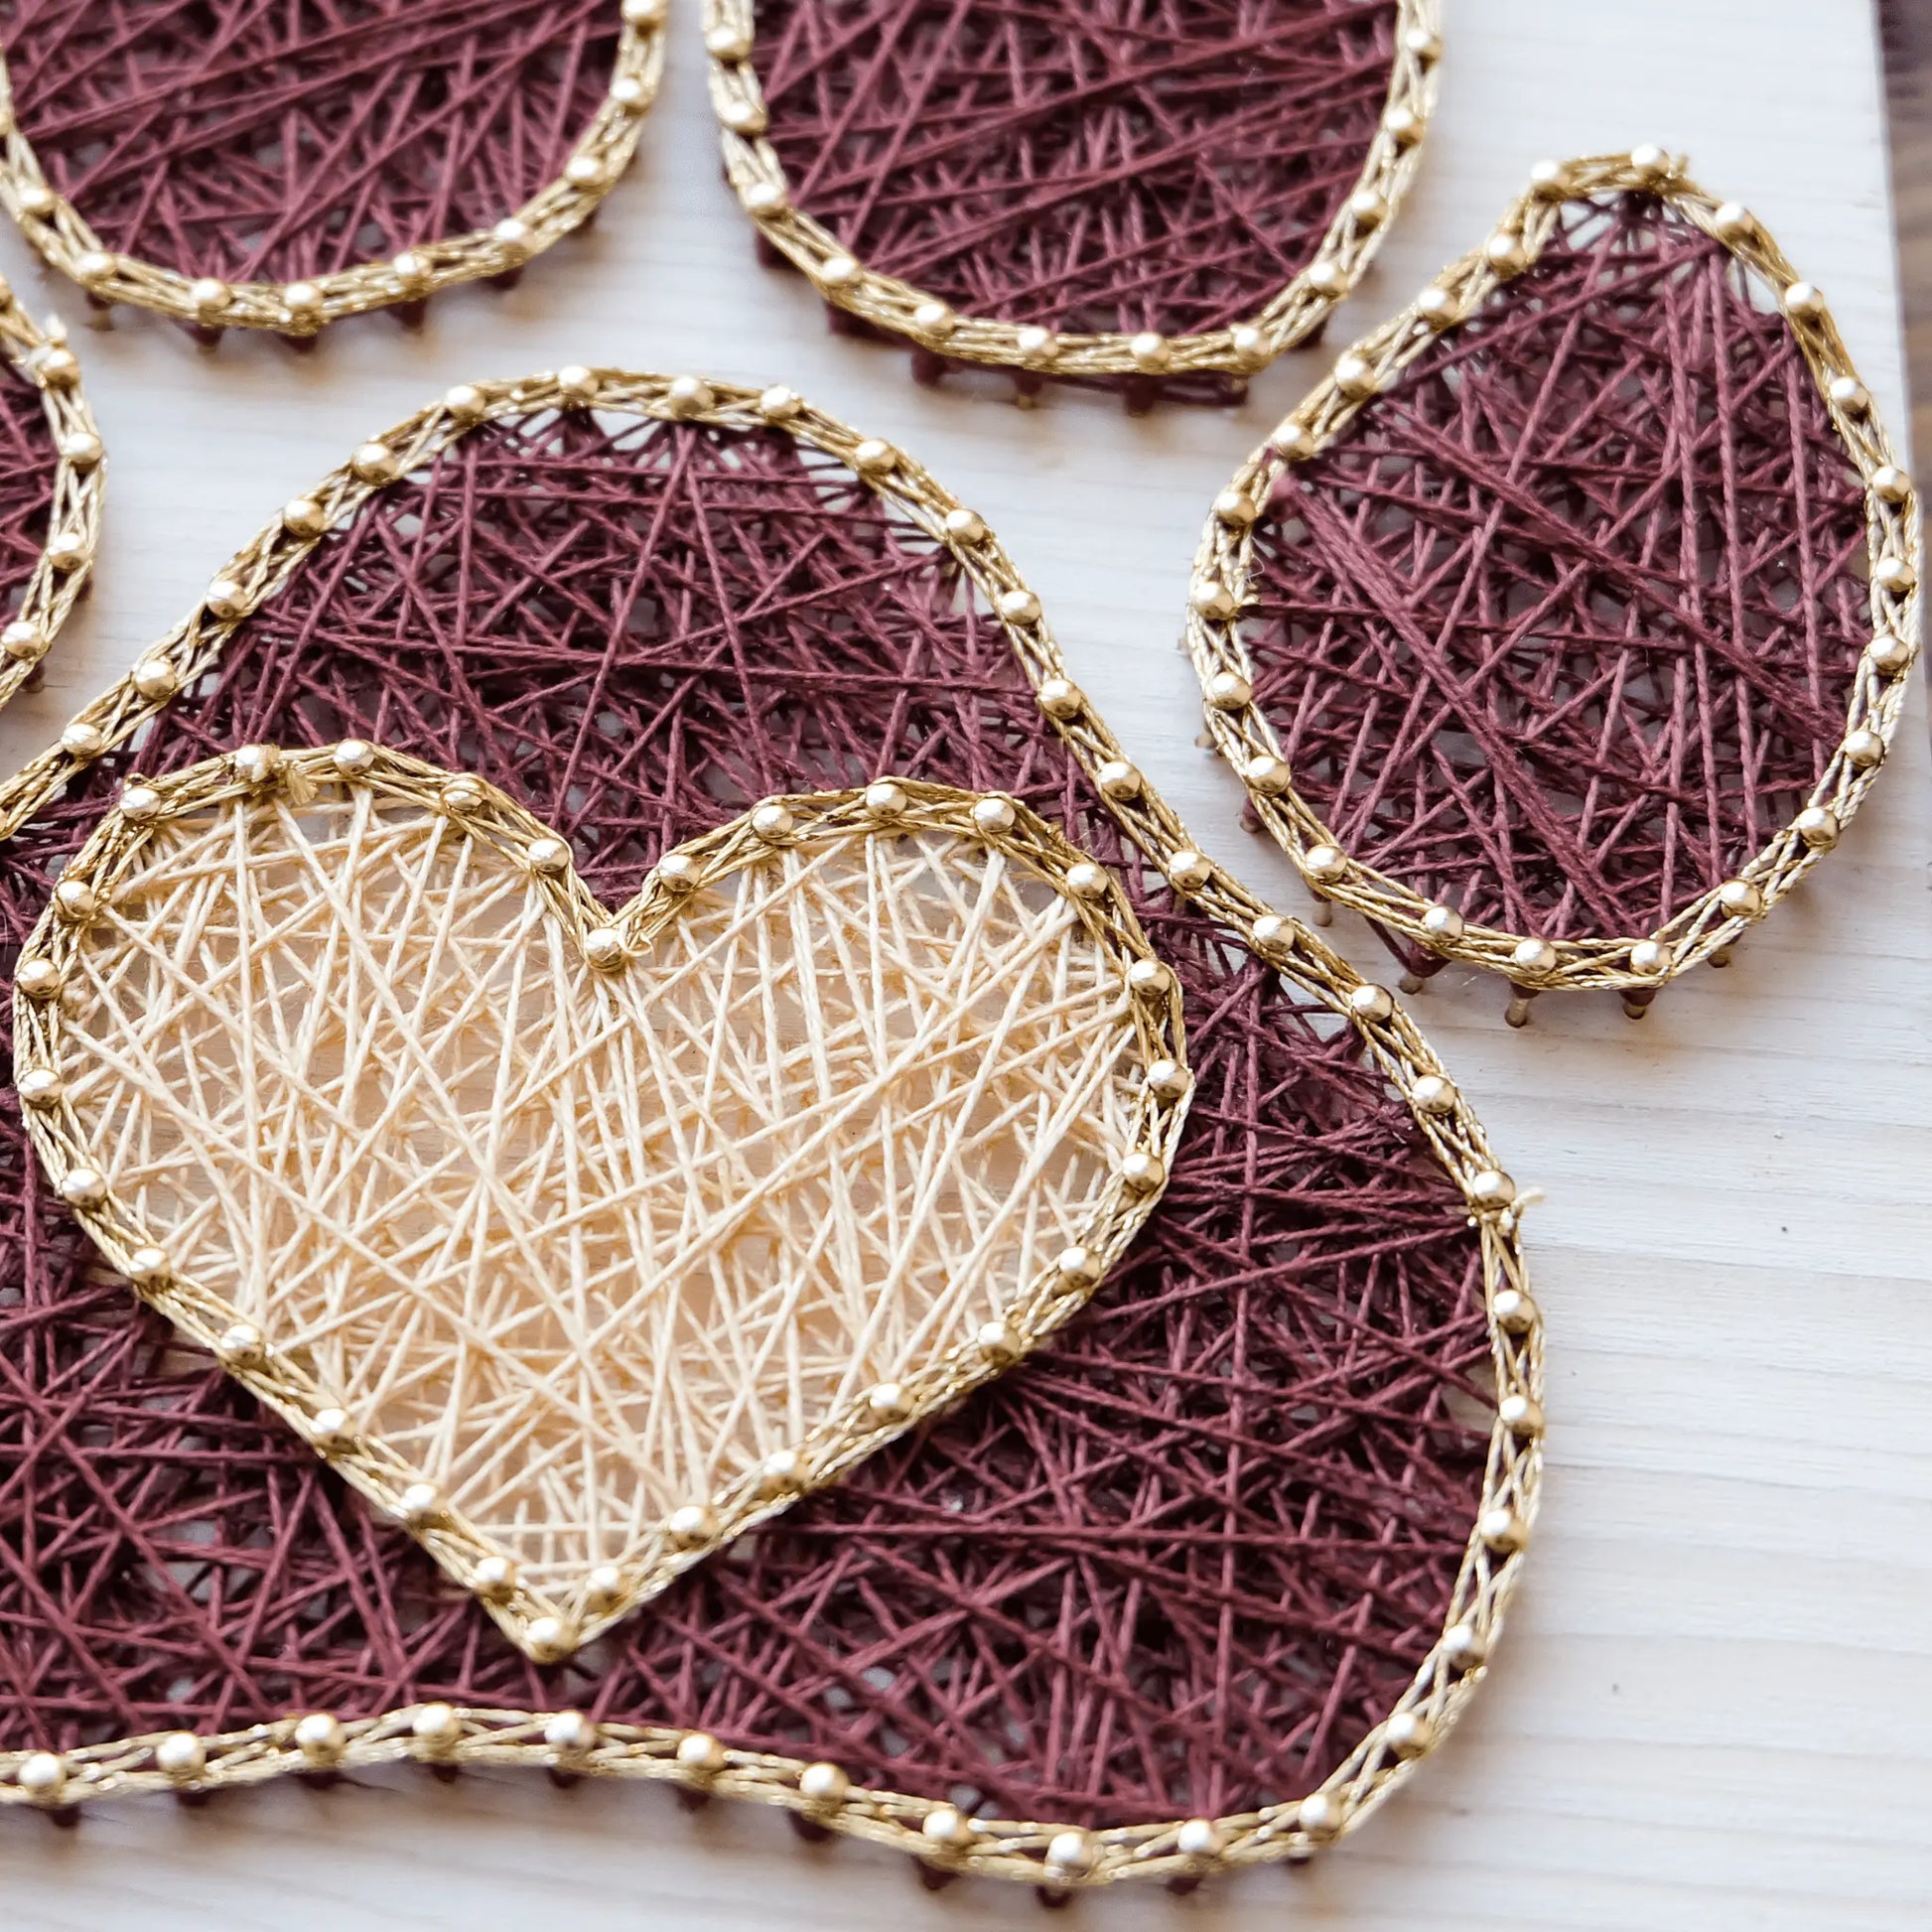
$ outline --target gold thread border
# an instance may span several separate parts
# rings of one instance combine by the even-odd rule
[[[1185,633],[1213,743],[1237,772],[1259,817],[1317,897],[1343,904],[1437,955],[1504,974],[1524,991],[1654,988],[1730,947],[1798,884],[1839,838],[1867,792],[1894,736],[1920,636],[1920,539],[1916,499],[1830,313],[1754,216],[1689,181],[1684,160],[1658,149],[1546,165],[1481,245],[1446,268],[1421,299],[1354,345],[1234,475],[1222,500],[1235,500],[1235,516],[1211,513],[1197,551]],[[1814,840],[1795,818],[1728,880],[1707,890],[1649,934],[1555,940],[1470,922],[1453,938],[1424,923],[1433,905],[1406,884],[1353,857],[1294,788],[1264,790],[1246,775],[1250,760],[1281,759],[1280,741],[1251,697],[1253,664],[1240,634],[1241,613],[1253,596],[1253,526],[1245,507],[1264,504],[1284,472],[1341,439],[1354,419],[1390,381],[1476,312],[1490,295],[1533,264],[1556,229],[1562,205],[1614,192],[1654,193],[1723,244],[1771,298],[1795,337],[1839,435],[1864,483],[1872,633],[1854,675],[1845,736],[1803,810],[1829,813]],[[1903,589],[1880,583],[1880,566],[1889,558],[1904,566]],[[1309,854],[1325,847],[1341,861],[1315,875]],[[1514,955],[1548,945],[1556,963],[1540,967]],[[1216,700],[1214,678],[1230,678],[1238,697]],[[1863,400],[1855,408],[1832,395],[1835,381]],[[1730,911],[1725,895],[1756,904],[1756,910]]]
[[[933,1828],[953,1807],[892,1790],[856,1789],[836,1804],[817,1804],[800,1788],[803,1760],[720,1746],[718,1769],[688,1763],[716,1740],[672,1727],[589,1724],[577,1715],[471,1708],[455,1712],[455,1762],[536,1764],[591,1774],[658,1779],[770,1804],[952,1869],[1063,1888],[1200,1875],[1210,1870],[1306,1858],[1352,1830],[1396,1791],[1458,1718],[1485,1675],[1536,1514],[1542,1467],[1543,1322],[1528,1288],[1516,1184],[1497,1168],[1481,1127],[1399,1002],[1194,848],[1184,828],[1072,682],[1036,602],[986,525],[899,449],[856,432],[779,385],[761,391],[718,381],[574,367],[517,380],[460,385],[362,449],[257,535],[211,586],[224,617],[204,600],[126,675],[83,708],[59,740],[0,785],[0,839],[12,836],[93,759],[129,738],[217,661],[239,621],[286,584],[303,558],[376,492],[419,469],[483,422],[580,408],[751,434],[776,431],[844,467],[954,560],[995,611],[1047,718],[1146,861],[1291,984],[1349,1023],[1465,1197],[1479,1242],[1498,1399],[1478,1508],[1440,1636],[1396,1704],[1314,1790],[1250,1813],[1086,1831],[1049,1823],[975,1817],[956,1844]],[[318,1727],[323,1739],[297,1737],[301,1716],[195,1741],[206,1763],[187,1777],[162,1769],[160,1733],[52,1754],[0,1748],[0,1804],[64,1805],[83,1798],[258,1782],[284,1773],[442,1757],[444,1708],[416,1706]]]
[[[491,228],[466,232],[411,246],[387,261],[371,261],[297,282],[222,282],[106,249],[77,207],[52,187],[16,115],[4,51],[0,48],[0,205],[46,263],[70,279],[96,302],[144,307],[199,328],[254,328],[307,339],[341,318],[426,298],[444,289],[518,269],[588,219],[628,168],[660,84],[664,65],[666,0],[621,0],[620,36],[610,88],[558,176]]]
[[[88,584],[98,544],[106,469],[104,448],[82,386],[80,366],[56,317],[42,331],[5,279],[0,276],[0,346],[19,375],[38,389],[56,449],[54,487],[48,510],[47,537],[28,580],[20,609],[0,621],[30,625],[38,644],[0,651],[0,706],[4,706],[42,663]]]
[[[1399,0],[1389,94],[1360,175],[1309,265],[1247,322],[1196,335],[1058,334],[1028,324],[956,315],[946,304],[911,284],[870,269],[816,219],[792,207],[782,165],[764,133],[769,115],[756,69],[755,0],[706,0],[704,19],[711,100],[720,124],[726,174],[745,211],[764,238],[803,273],[823,300],[939,356],[1065,377],[1179,376],[1207,372],[1254,373],[1307,338],[1354,288],[1407,195],[1436,100],[1441,50],[1440,0]],[[1358,197],[1375,197],[1381,211],[1369,220],[1353,210]]]

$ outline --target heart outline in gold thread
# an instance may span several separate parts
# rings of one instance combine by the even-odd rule
[[[637,1607],[689,1566],[801,1495],[835,1480],[856,1462],[1016,1361],[1084,1305],[1158,1200],[1184,1120],[1188,1090],[1177,981],[1157,959],[1116,881],[1015,800],[899,778],[849,791],[769,800],[665,855],[627,904],[609,912],[579,879],[568,850],[541,822],[483,780],[353,742],[297,753],[253,746],[159,780],[132,780],[64,874],[15,976],[16,1063],[31,1134],[46,1173],[107,1257],[180,1330],[216,1351],[234,1377],[299,1431],[367,1498],[402,1521],[450,1576],[479,1594],[513,1643],[541,1660],[564,1654]],[[882,853],[981,855],[978,874],[962,862],[956,879],[974,884],[981,922],[990,894],[1044,890],[1043,921],[1024,959],[1045,958],[1055,933],[1076,934],[1093,955],[1050,954],[1060,988],[1076,964],[1119,971],[1121,986],[1093,979],[1094,1012],[1118,1013],[1119,1053],[1097,1020],[1089,1073],[1095,1093],[1112,1092],[1114,1158],[1103,1184],[1090,1178],[1091,1206],[1074,1240],[1042,1263],[1037,1240],[1025,1245],[1026,1271],[993,1319],[941,1350],[926,1346],[902,1373],[841,1394],[786,1451],[738,1468],[709,1493],[662,1518],[613,1566],[589,1564],[574,1595],[530,1585],[499,1538],[468,1519],[458,1496],[424,1495],[425,1466],[399,1453],[376,1425],[365,1423],[311,1366],[276,1343],[274,1284],[253,1284],[262,1305],[240,1306],[186,1271],[176,1274],[140,1205],[117,1192],[109,1133],[81,1118],[70,1079],[78,1053],[82,1096],[111,1089],[104,1047],[75,1021],[104,1011],[79,1000],[88,984],[103,998],[103,962],[128,957],[132,931],[120,908],[136,901],[161,833],[233,821],[244,868],[260,857],[250,829],[257,821],[281,826],[293,875],[317,871],[327,847],[294,836],[336,812],[386,837],[417,837],[437,863],[486,876],[480,904],[489,920],[511,912],[551,944],[568,936],[576,982],[592,989],[628,987],[632,962],[661,966],[652,944],[696,930],[699,909],[723,893],[782,874],[774,904],[826,855],[862,854],[868,881],[881,874],[871,915],[897,921],[919,898],[898,876],[881,876]],[[783,974],[757,982],[768,1023],[759,1040],[774,1063],[852,1040],[852,1027],[825,1029],[787,1047],[771,1016]],[[963,1200],[974,1178],[943,1173],[944,1163],[924,1175],[922,1200],[936,1189]],[[1131,1090],[1099,1079],[1131,1042],[1141,1071]],[[817,1140],[842,1177],[853,1169],[837,1121]],[[211,893],[220,870],[202,859],[172,891]],[[864,1017],[900,1026],[906,1004],[889,989]],[[939,1014],[947,1027],[963,1027],[989,996],[983,993]],[[272,958],[236,921],[232,957]],[[528,1115],[503,1101],[499,1084],[483,1116],[492,1123]],[[1035,1172],[1071,1142],[1069,1132],[1032,1149]],[[995,1087],[1002,1062],[993,1054],[971,1084],[973,1094]],[[555,1297],[538,1307],[515,1303],[512,1315],[558,1319]],[[922,959],[923,929],[887,958]],[[500,1173],[486,1164],[472,1191],[494,1195]],[[965,1062],[979,1037],[970,1034],[939,1056]],[[294,998],[284,1004],[300,1025],[317,1002]],[[211,999],[198,980],[179,997],[199,1007]],[[892,977],[875,956],[860,955],[873,982]],[[249,1029],[220,1035],[250,1052]],[[806,952],[797,983],[819,985]],[[798,1459],[777,1481],[773,1468],[788,1451]],[[131,1053],[146,1042],[129,1033],[119,1050]],[[670,1292],[674,1311],[685,1289],[682,1275]],[[384,1208],[393,1223],[410,1223],[410,1213]],[[393,1103],[385,1087],[374,1099],[378,1112]],[[342,1171],[359,1185],[360,1168],[345,1162]],[[354,847],[360,864],[381,843]],[[1033,1203],[1015,1188],[999,1201]],[[1005,1047],[1017,1021],[992,1037]],[[980,1243],[962,1275],[983,1263]],[[348,1102],[339,1093],[328,1103],[346,1114]],[[626,1008],[622,1028],[642,1026]],[[410,1239],[426,1238],[419,1214]],[[935,875],[943,895],[953,874]],[[487,1010],[480,988],[471,1008]],[[328,1412],[349,1409],[340,1426]],[[1016,992],[1006,1008],[1026,1008]]]

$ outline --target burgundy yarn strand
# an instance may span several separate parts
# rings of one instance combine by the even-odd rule
[[[21,610],[29,581],[50,538],[59,456],[40,390],[10,363],[0,358],[0,624]]]

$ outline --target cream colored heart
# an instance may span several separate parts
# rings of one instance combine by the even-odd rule
[[[117,1268],[420,1540],[532,1656],[561,1655],[665,1586],[683,1568],[1016,1359],[1083,1303],[1158,1196],[1185,1106],[1178,995],[1112,879],[1013,801],[906,781],[767,803],[665,857],[632,902],[612,915],[582,887],[563,842],[483,782],[356,743],[296,754],[255,747],[129,789],[67,872],[16,975],[17,1074],[43,1164]]]

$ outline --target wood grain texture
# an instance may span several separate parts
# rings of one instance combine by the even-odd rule
[[[1549,1193],[1531,1219],[1532,1259],[1550,1329],[1551,1475],[1528,1585],[1473,1717],[1407,1793],[1333,1858],[1196,1893],[1107,1896],[1073,1908],[1094,1927],[1413,1932],[1924,1932],[1932,1901],[1932,921],[1922,698],[1889,771],[1836,856],[1722,972],[1698,973],[1631,1026],[1610,997],[1542,1001],[1528,1033],[1507,1032],[1496,985],[1445,972],[1417,1008],[1519,1178]],[[1237,785],[1197,745],[1194,682],[1174,644],[1192,548],[1213,489],[1323,364],[1320,350],[1279,364],[1241,412],[1167,411],[1133,424],[1102,396],[1054,395],[1028,414],[972,390],[916,391],[893,351],[829,337],[799,281],[760,270],[719,173],[689,8],[638,173],[615,193],[595,233],[565,242],[509,295],[472,290],[441,300],[419,338],[378,319],[344,327],[304,359],[269,342],[227,343],[211,360],[173,331],[131,315],[80,342],[113,468],[98,594],[49,663],[47,688],[0,718],[0,757],[26,753],[176,617],[235,544],[356,442],[454,380],[587,360],[789,381],[857,425],[900,441],[987,515],[1042,597],[1075,669],[1208,849],[1299,906],[1284,866],[1236,828]],[[902,1863],[855,1847],[799,1848],[778,1820],[722,1804],[692,1817],[660,1791],[400,1776],[318,1792],[290,1785],[186,1813],[166,1805],[101,1810],[69,1834],[31,1818],[0,1819],[0,1921],[36,1932],[139,1925],[151,1932],[522,1925],[972,1929],[1029,1923],[1027,1895],[997,1887],[924,1894]],[[1875,46],[1866,0],[1627,0],[1615,9],[1457,0],[1438,130],[1418,189],[1327,351],[1366,330],[1482,233],[1538,156],[1661,140],[1688,152],[1699,180],[1751,205],[1828,296],[1891,424],[1905,423]],[[1339,918],[1332,933],[1364,966],[1381,962],[1366,931]],[[0,263],[32,290],[25,249],[4,235]]]

